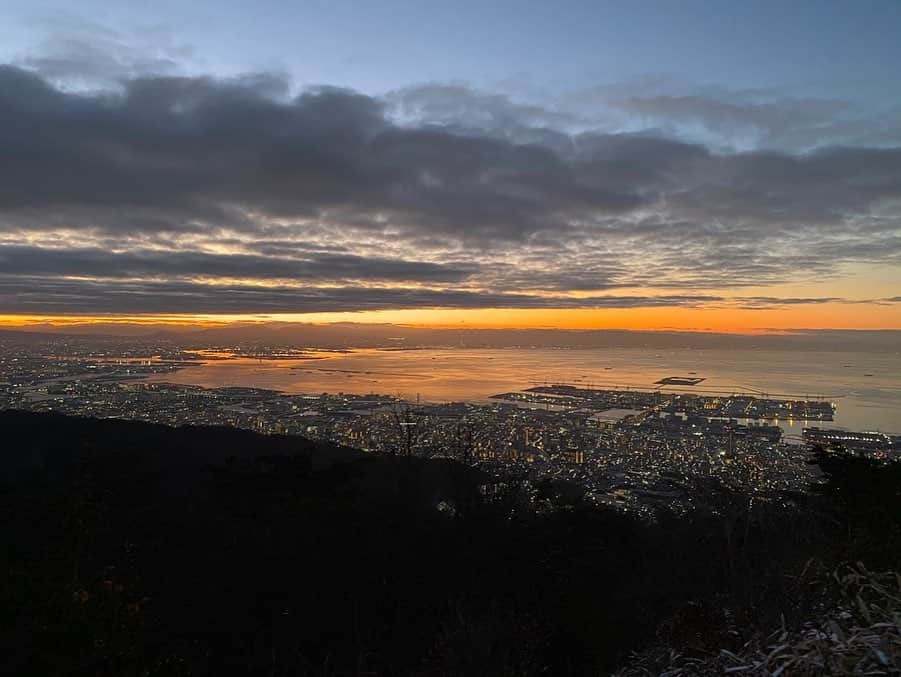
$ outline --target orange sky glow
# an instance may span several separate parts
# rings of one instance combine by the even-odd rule
[[[338,322],[383,323],[435,327],[506,328],[611,329],[705,331],[744,333],[762,333],[795,329],[901,329],[901,304],[834,303],[786,306],[754,310],[747,309],[670,307],[660,308],[590,309],[422,309],[295,314],[247,315],[192,315],[98,316],[0,315],[0,326],[25,328],[49,324],[59,326],[92,323],[106,323],[181,326],[212,326],[243,322],[301,322],[319,324]]]

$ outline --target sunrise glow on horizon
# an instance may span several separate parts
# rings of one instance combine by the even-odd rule
[[[251,323],[298,323],[319,324],[340,323],[385,324],[439,328],[499,329],[542,328],[585,330],[692,331],[726,333],[775,333],[794,330],[856,330],[901,329],[901,311],[895,307],[876,306],[869,304],[844,304],[832,303],[806,308],[766,308],[757,310],[669,309],[665,308],[588,310],[564,309],[525,310],[504,308],[475,310],[447,309],[427,309],[334,313],[250,315],[166,315],[131,316],[127,315],[90,316],[0,315],[0,327],[21,328],[49,325],[60,327],[87,324],[110,324],[185,327],[222,326]]]

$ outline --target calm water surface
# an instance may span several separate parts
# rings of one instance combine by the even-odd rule
[[[566,383],[598,387],[655,388],[654,382],[662,377],[695,375],[707,379],[693,388],[677,389],[702,394],[750,393],[792,397],[825,396],[837,404],[835,427],[901,434],[901,353],[801,352],[753,350],[700,350],[682,349],[656,352],[643,349],[476,349],[454,348],[392,351],[363,349],[347,353],[324,353],[321,359],[254,360],[248,359],[213,360],[148,380],[214,387],[243,386],[266,388],[292,393],[381,393],[430,402],[459,401],[485,402],[492,395],[545,383]],[[801,432],[801,422],[782,422],[788,432]]]

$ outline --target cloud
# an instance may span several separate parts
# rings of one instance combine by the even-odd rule
[[[778,150],[799,153],[826,146],[854,146],[889,147],[901,144],[901,120],[898,116],[898,104],[875,108],[852,101],[819,95],[805,95],[802,87],[793,87],[791,93],[778,89],[734,89],[713,85],[700,86],[671,77],[660,76],[636,81],[601,85],[568,94],[557,107],[600,125],[621,130],[655,130],[659,133],[701,143],[729,152],[736,150]]]
[[[42,278],[8,278],[3,275],[0,279],[0,310],[5,313],[95,314],[154,314],[185,313],[190,314],[295,313],[422,308],[628,308],[692,306],[721,301],[721,297],[706,295],[569,297],[468,291],[443,288],[424,289],[412,288],[343,286],[339,287],[290,287],[182,282],[130,281],[111,285],[102,280],[50,280]]]
[[[739,307],[745,309],[769,309],[784,306],[811,305],[820,305],[838,302],[846,304],[847,300],[839,297],[814,297],[810,298],[794,297],[739,297],[734,300]]]
[[[295,92],[291,81],[275,73],[226,78],[157,75],[164,65],[131,61],[104,74],[84,54],[61,52],[57,77],[66,78],[66,67],[116,85],[74,91],[53,81],[48,61],[0,68],[0,147],[8,160],[0,166],[0,312],[118,312],[130,304],[147,312],[255,312],[291,312],[446,305],[453,307],[618,307],[723,303],[722,290],[837,277],[846,264],[901,262],[901,147],[823,146],[807,150],[730,150],[650,130],[626,133],[592,126],[592,117],[516,101],[506,95],[475,92],[461,85],[424,85],[378,97],[326,86]],[[701,122],[709,128],[755,127],[771,138],[825,125],[846,110],[835,102],[800,100],[776,105],[650,95],[621,99],[620,109]],[[749,297],[728,302],[749,308],[836,302],[838,295],[819,298]]]
[[[143,78],[127,81],[123,93],[92,96],[62,93],[35,76],[9,67],[0,71],[0,125],[7,149],[18,161],[4,173],[0,208],[23,211],[65,209],[87,221],[93,215],[85,210],[134,209],[168,211],[172,225],[201,220],[238,225],[228,210],[237,207],[270,216],[350,218],[379,228],[380,216],[402,228],[461,233],[476,237],[517,239],[560,222],[558,214],[620,212],[639,206],[648,200],[625,181],[610,181],[603,160],[584,162],[562,157],[541,145],[520,145],[493,138],[460,136],[440,129],[395,127],[385,119],[381,102],[350,91],[321,88],[287,101],[271,97],[271,78],[248,78],[223,82],[200,78]]]
[[[313,282],[355,280],[443,283],[463,281],[474,272],[474,268],[377,257],[363,257],[325,252],[307,252],[293,258],[238,254],[212,254],[200,252],[148,251],[114,253],[99,249],[55,249],[36,247],[0,246],[0,276],[39,275],[66,277],[101,277],[107,279],[165,279],[218,278],[256,280],[288,280]]]
[[[839,117],[849,112],[850,104],[843,100],[815,98],[783,98],[758,100],[737,98],[733,95],[715,96],[695,94],[631,96],[610,101],[612,107],[629,115],[637,116],[651,124],[677,132],[684,127],[703,131],[711,138],[748,144],[752,143],[771,147],[789,144],[801,140],[794,137],[802,136],[812,128],[829,134]]]
[[[385,97],[390,117],[401,125],[436,127],[461,134],[487,134],[519,143],[536,143],[564,152],[572,147],[571,134],[591,127],[587,120],[574,113],[554,109],[534,103],[517,101],[506,94],[476,90],[461,83],[426,83],[388,93]]]
[[[141,26],[130,30],[114,29],[109,26],[72,15],[56,14],[31,20],[30,24],[44,36],[40,41],[18,59],[17,65],[36,72],[47,79],[70,87],[94,89],[119,85],[121,81],[143,75],[178,74],[182,69],[183,63],[192,57],[194,51],[189,45],[179,42],[167,28],[159,25]]]

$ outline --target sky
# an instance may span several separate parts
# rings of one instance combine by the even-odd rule
[[[260,320],[386,322],[448,326],[672,329],[756,332],[798,328],[901,329],[901,40],[901,4],[895,0],[859,2],[383,2],[85,2],[79,4],[0,1],[0,325],[119,320],[205,322]]]

